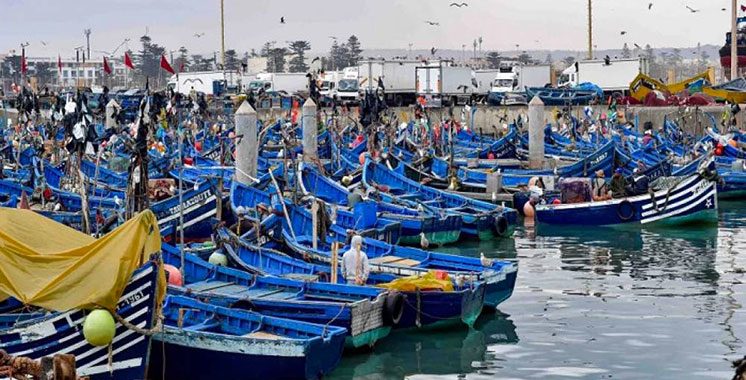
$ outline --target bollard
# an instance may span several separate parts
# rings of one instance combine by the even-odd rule
[[[257,113],[247,101],[244,101],[235,113],[236,134],[238,137],[238,141],[236,145],[236,180],[245,185],[252,185],[254,180],[257,176],[258,145],[257,140]]]
[[[535,96],[529,104],[529,167],[532,169],[542,169],[543,167],[545,149],[544,144],[544,131],[545,125],[544,104],[538,96]]]
[[[310,97],[302,106],[302,118],[303,148],[303,158],[304,162],[315,164],[318,160],[317,133],[318,124],[317,113],[317,106]]]

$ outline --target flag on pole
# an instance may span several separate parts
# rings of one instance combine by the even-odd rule
[[[112,70],[109,64],[107,59],[104,55],[103,60],[103,69],[106,74],[112,74]]]
[[[161,58],[160,63],[160,67],[165,70],[172,74],[176,74],[174,70],[167,60],[166,61],[165,55],[162,55]]]
[[[58,59],[57,64],[59,72],[62,72],[62,64],[61,57],[58,53]]]
[[[746,12],[746,5],[741,5],[740,7],[742,12]]]
[[[132,61],[128,53],[126,51],[124,54],[124,65],[130,69],[134,70],[134,66]]]
[[[22,48],[21,65],[21,71],[22,75],[25,75],[27,72],[27,63],[25,53],[25,48]]]

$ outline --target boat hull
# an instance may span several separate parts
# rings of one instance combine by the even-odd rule
[[[653,196],[645,195],[599,202],[556,205],[537,205],[536,210],[536,221],[542,224],[581,225],[591,225],[604,226],[635,224],[663,224],[667,225],[682,222],[687,223],[693,221],[708,220],[712,214],[705,211],[717,210],[717,192],[716,183],[703,178],[697,174],[685,178],[669,191],[665,190],[657,191]]]
[[[144,378],[148,360],[148,352],[150,348],[150,339],[131,330],[117,323],[115,336],[111,346],[111,360],[108,347],[94,347],[87,343],[83,334],[83,324],[86,312],[78,310],[27,320],[19,325],[0,332],[0,349],[5,350],[8,354],[25,356],[34,359],[61,353],[73,354],[76,358],[77,375],[87,376],[94,380],[113,379],[127,380]],[[157,286],[157,273],[155,265],[149,264],[136,272],[125,289],[118,305],[117,313],[131,323],[142,329],[152,328],[154,303]]]

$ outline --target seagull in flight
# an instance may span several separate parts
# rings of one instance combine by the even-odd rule
[[[634,47],[638,49],[641,49],[641,46],[636,43],[633,43]]]
[[[621,31],[620,34],[622,35],[624,35],[628,32],[624,31]]]
[[[283,15],[280,19],[280,23],[283,24],[287,23],[285,21],[285,19]]]
[[[651,9],[653,5],[652,1],[650,4],[649,2],[648,9],[648,10],[652,10]]]
[[[203,33],[194,33],[194,37],[199,38],[205,35],[204,31]]]
[[[468,4],[464,2],[460,3],[455,3],[455,2],[450,4],[451,7],[455,6],[460,8],[464,6],[468,7]]]
[[[695,13],[700,11],[701,10],[690,8],[692,7],[687,6],[686,7],[691,13]]]
[[[43,46],[47,46],[47,42],[45,41],[40,41],[40,42]]]
[[[438,26],[440,25],[439,22],[426,21],[424,21],[428,24],[432,26]]]
[[[432,47],[431,50],[431,55],[435,55],[435,53],[436,53],[438,49],[434,47]]]

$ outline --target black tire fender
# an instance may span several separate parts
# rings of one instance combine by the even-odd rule
[[[505,236],[509,228],[509,224],[507,219],[502,215],[500,215],[495,218],[494,226],[495,232],[497,236],[501,237]]]
[[[617,214],[619,218],[623,221],[627,221],[631,219],[635,216],[636,212],[635,208],[629,200],[624,200],[620,202],[617,208]],[[626,215],[624,212],[624,209],[628,209],[629,211]]]
[[[402,317],[404,308],[405,296],[399,292],[395,290],[390,290],[386,297],[384,307],[384,322],[389,325],[394,326],[398,324]]]

